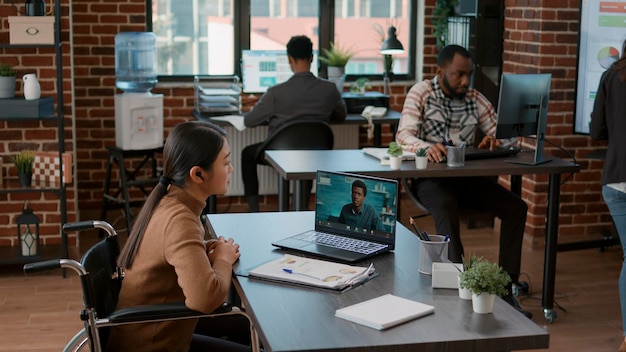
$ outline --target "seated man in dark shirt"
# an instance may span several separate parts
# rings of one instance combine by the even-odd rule
[[[355,180],[352,184],[351,191],[352,202],[343,206],[338,221],[339,223],[343,223],[353,227],[363,228],[373,230],[384,230],[380,217],[378,213],[373,206],[364,203],[367,193],[367,188],[363,181],[359,180]]]
[[[294,74],[288,81],[269,88],[250,112],[245,115],[244,122],[247,127],[257,126],[268,122],[268,135],[272,134],[277,128],[287,122],[299,119],[342,122],[348,113],[345,104],[335,84],[329,81],[315,77],[310,71],[313,53],[311,40],[305,36],[293,36],[287,44],[287,51],[289,63]],[[262,160],[256,160],[257,152],[262,143],[256,143],[244,148],[241,155],[241,161],[242,177],[244,185],[244,192],[250,211],[254,212],[258,211],[258,198],[259,188],[257,166]],[[264,158],[262,152],[258,158]]]

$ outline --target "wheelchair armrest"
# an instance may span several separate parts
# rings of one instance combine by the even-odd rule
[[[124,308],[113,312],[108,318],[111,323],[128,323],[135,322],[158,321],[194,318],[216,314],[226,313],[231,311],[232,307],[229,303],[225,303],[210,314],[207,314],[192,310],[186,307],[183,302],[174,302],[152,305],[146,305]]]

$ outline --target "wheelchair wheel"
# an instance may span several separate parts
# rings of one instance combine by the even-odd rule
[[[91,352],[89,341],[89,339],[84,329],[82,329],[73,337],[63,350],[63,352]]]

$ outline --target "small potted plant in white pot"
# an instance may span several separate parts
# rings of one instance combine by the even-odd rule
[[[401,168],[403,150],[401,146],[402,145],[400,145],[394,141],[393,141],[389,143],[389,144],[387,152],[390,156],[390,166],[392,170],[397,170]]]
[[[19,183],[21,187],[29,187],[31,186],[33,167],[35,156],[32,151],[23,151],[19,153],[11,156],[11,160],[15,165],[17,169],[18,173]]]
[[[470,290],[466,287],[464,287],[465,282],[461,282],[461,273],[468,270],[476,263],[480,261],[484,260],[483,257],[478,257],[477,258],[475,254],[471,254],[468,259],[463,255],[461,256],[462,264],[462,270],[459,274],[458,280],[459,298],[466,300],[472,300],[472,294]]]
[[[511,280],[509,275],[496,263],[492,263],[486,260],[475,261],[467,270],[460,273],[460,286],[469,289],[472,293],[472,304],[474,312],[482,314],[493,313],[493,307],[496,295],[503,296],[507,294],[506,286]]]
[[[427,152],[427,148],[418,148],[416,151],[415,156],[416,168],[419,169],[426,169],[427,167],[428,161]]]
[[[346,49],[342,48],[336,43],[330,43],[330,49],[323,48],[319,60],[320,61],[327,66],[327,76],[329,80],[335,83],[339,91],[343,92],[343,84],[345,80],[345,67],[350,59],[353,57],[354,53],[351,49]]]

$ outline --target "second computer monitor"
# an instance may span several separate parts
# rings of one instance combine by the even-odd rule
[[[543,157],[543,146],[546,128],[551,79],[551,74],[503,74],[501,79],[496,138],[501,139],[507,139],[515,137],[536,136],[536,142],[533,160],[524,163],[537,164],[547,161]]]
[[[286,50],[243,50],[241,59],[242,81],[242,88],[244,93],[263,93],[270,87],[288,80],[293,74],[288,60],[288,56]],[[311,66],[311,71],[316,77],[318,74],[318,59],[317,54],[314,50]]]

